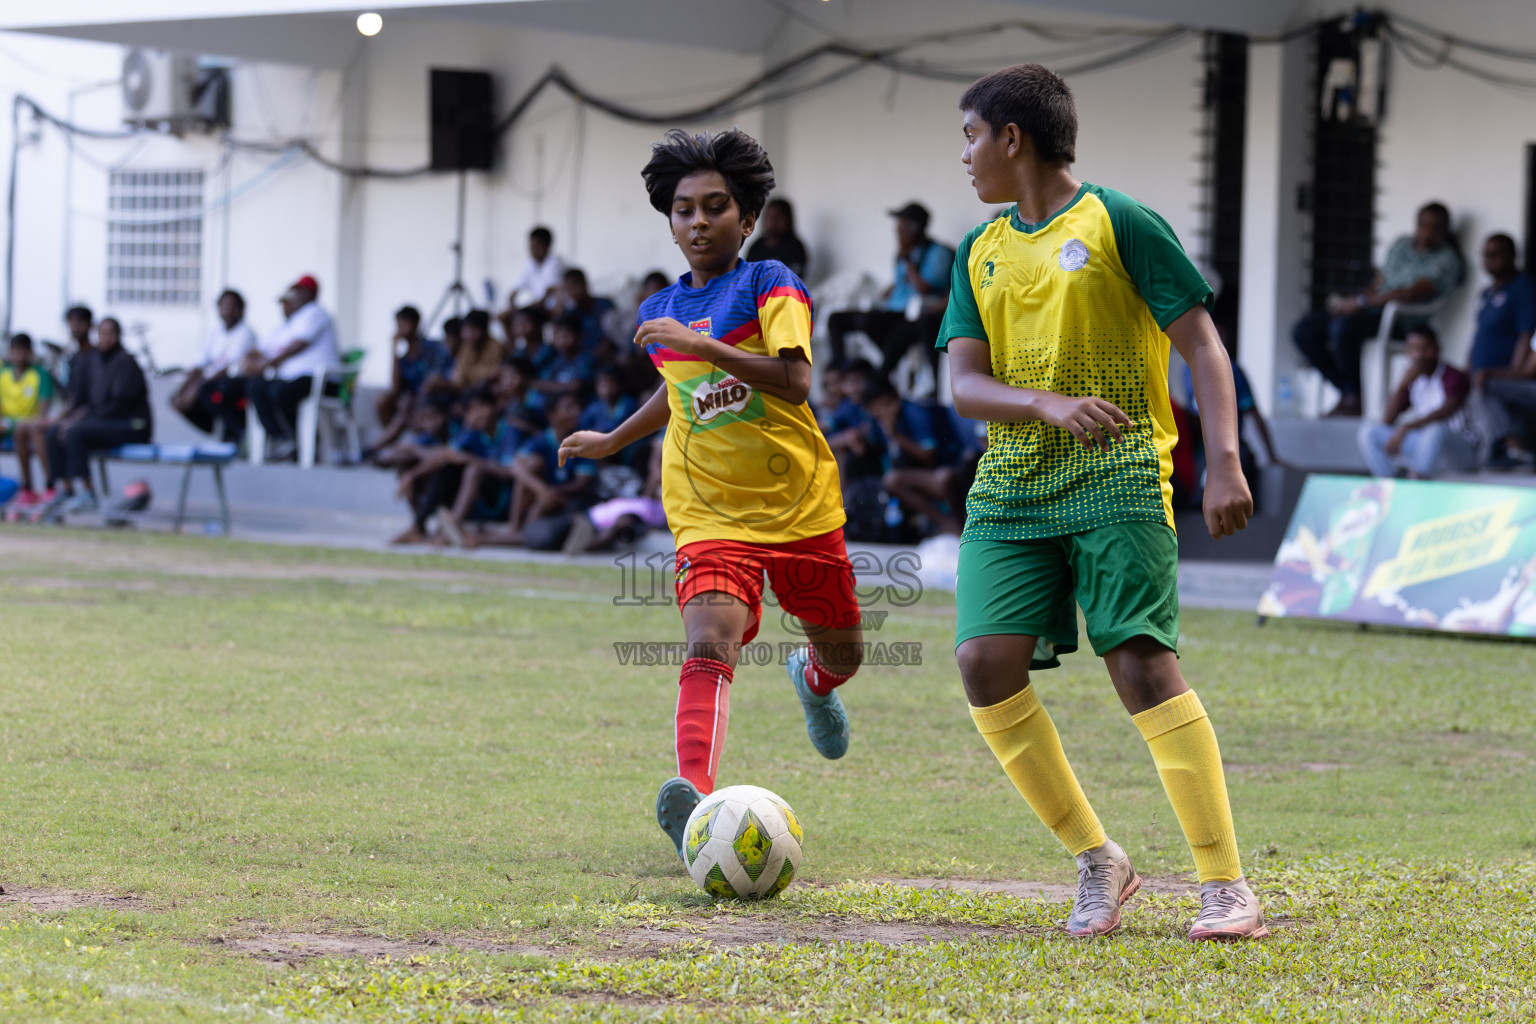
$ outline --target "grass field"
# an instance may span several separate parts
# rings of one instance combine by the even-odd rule
[[[614,641],[681,639],[675,608],[618,606],[619,570],[417,559],[173,538],[0,530],[4,647],[0,654],[0,1021],[1001,1020],[1529,1020],[1536,1016],[1536,796],[1536,718],[1529,646],[1281,622],[1257,629],[1250,615],[1186,612],[1182,664],[1213,715],[1222,743],[1246,866],[1276,925],[1271,941],[1238,947],[1193,947],[1182,938],[1194,910],[1188,854],[1141,741],[1092,656],[1079,653],[1037,682],[1102,819],[1154,883],[1129,906],[1123,933],[1087,944],[1064,936],[1074,866],[1012,791],[968,719],[950,651],[953,600],[938,594],[890,611],[878,639],[922,644],[921,666],[869,667],[847,689],[854,746],[839,764],[816,758],[781,667],[739,670],[721,781],[765,784],[792,802],[807,830],[805,874],[780,900],[715,906],[691,885],[651,816],[655,787],[670,774],[675,668],[620,665]],[[771,619],[764,640],[789,639]]]

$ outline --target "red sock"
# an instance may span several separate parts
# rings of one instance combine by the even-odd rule
[[[729,693],[733,670],[729,665],[712,659],[697,657],[686,660],[682,667],[675,723],[678,774],[692,782],[700,792],[707,795],[713,791],[721,753],[726,735],[729,712]]]
[[[805,674],[806,685],[811,692],[819,696],[826,696],[849,679],[857,670],[856,668],[844,675],[834,673],[820,662],[816,653],[816,646],[812,643],[809,647],[809,661]]]

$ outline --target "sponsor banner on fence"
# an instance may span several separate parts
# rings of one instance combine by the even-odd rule
[[[1472,633],[1536,637],[1536,488],[1314,475],[1308,479],[1276,557],[1271,585],[1262,597],[1258,611],[1263,616],[1316,618]]]

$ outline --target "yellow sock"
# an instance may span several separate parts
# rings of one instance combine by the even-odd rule
[[[1132,718],[1146,740],[1170,801],[1190,847],[1200,881],[1233,881],[1242,875],[1231,812],[1217,739],[1203,706],[1194,692],[1188,691]]]
[[[1082,791],[1063,750],[1053,722],[1036,697],[1032,685],[1003,702],[986,708],[970,707],[974,721],[1006,773],[1032,809],[1074,856],[1106,842],[1104,830]]]

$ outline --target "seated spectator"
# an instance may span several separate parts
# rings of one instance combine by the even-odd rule
[[[377,398],[375,408],[379,423],[391,424],[403,413],[407,413],[430,378],[446,376],[450,368],[450,356],[447,348],[442,342],[424,338],[421,333],[421,314],[414,306],[406,305],[395,312],[395,331],[391,339],[391,347],[394,354],[389,388]]]
[[[553,235],[548,227],[538,226],[531,230],[528,237],[529,258],[512,284],[509,308],[504,314],[503,324],[509,323],[511,313],[517,309],[553,309],[566,267],[562,260],[552,252]]]
[[[91,336],[93,321],[92,310],[83,306],[74,306],[65,311],[65,321],[75,348],[68,360],[58,364],[53,375],[59,398],[50,413],[17,424],[15,428],[17,449],[24,445],[37,454],[44,473],[46,490],[38,496],[38,503],[55,509],[62,499],[62,491],[56,486],[59,482],[58,473],[64,467],[51,465],[49,458],[51,443],[47,434],[56,426],[64,426],[85,414],[85,402],[76,400],[77,382],[84,382],[86,365],[92,357],[94,346]]]
[[[76,416],[66,419],[48,429],[49,464],[64,490],[56,499],[58,511],[67,514],[95,511],[99,506],[90,477],[89,457],[95,452],[130,443],[148,443],[152,435],[152,417],[147,384],[141,368],[121,344],[121,327],[117,320],[105,317],[98,325],[96,346],[83,368],[83,378],[75,381]]]
[[[1480,411],[1479,434],[1492,443],[1487,468],[1501,470],[1529,467],[1536,461],[1536,438],[1532,435],[1536,422],[1536,339],[1530,332],[1521,332],[1521,342],[1506,369],[1482,371],[1483,388],[1479,405]]]
[[[532,385],[536,376],[532,365],[526,358],[512,357],[504,363],[491,387],[502,412],[502,418],[511,432],[513,448],[520,447],[522,442],[542,429],[544,425],[543,416],[533,402]]]
[[[243,368],[245,393],[267,436],[267,456],[273,461],[291,460],[297,456],[296,416],[299,405],[324,378],[325,373],[341,363],[333,319],[317,302],[319,286],[314,278],[306,275],[293,284],[279,300],[286,320],[263,344],[249,355]]]
[[[544,346],[544,325],[546,321],[542,307],[536,307],[532,310],[524,309],[514,311],[509,319],[503,321],[507,339],[506,348],[508,355],[533,360]]]
[[[220,324],[208,334],[198,364],[190,370],[170,404],[197,429],[212,434],[216,427],[221,440],[238,442],[245,433],[245,391],[239,371],[247,356],[258,347],[256,336],[244,319],[245,301],[239,291],[227,290],[218,297],[217,308]]]
[[[1443,470],[1464,471],[1476,467],[1476,444],[1462,413],[1470,390],[1470,379],[1464,372],[1441,361],[1438,338],[1432,328],[1422,324],[1410,331],[1406,345],[1411,364],[1389,403],[1382,424],[1362,424],[1358,436],[1359,448],[1374,476],[1394,477],[1401,468],[1413,479],[1430,479]]]
[[[34,488],[31,464],[34,455],[40,460],[45,479],[48,473],[46,448],[36,448],[31,425],[44,421],[55,393],[53,380],[46,368],[36,361],[31,337],[23,332],[10,337],[7,359],[0,371],[0,440],[12,439],[19,467],[20,490],[13,500],[20,508],[35,505],[41,500]]]
[[[792,206],[787,200],[776,198],[767,203],[758,224],[759,236],[748,249],[746,260],[753,263],[777,259],[803,280],[807,270],[807,253],[803,243],[796,234]]]
[[[938,464],[927,468],[911,467],[890,469],[883,477],[882,486],[917,522],[917,533],[926,534],[932,530],[957,536],[962,535],[965,519],[965,501],[987,443],[986,422],[963,419],[952,407],[930,406],[938,439]]]
[[[606,433],[613,430],[636,410],[637,406],[635,399],[623,391],[621,375],[617,368],[607,366],[597,369],[594,379],[594,396],[584,408],[579,423],[579,429]]]
[[[573,522],[575,513],[592,505],[596,499],[598,467],[592,460],[581,458],[560,460],[559,443],[577,429],[582,409],[575,393],[562,393],[551,400],[546,428],[523,445],[510,464],[513,485],[510,511],[505,524],[482,532],[478,541],[483,544],[523,545],[525,532],[534,522],[553,516],[568,515]]]
[[[919,527],[910,520],[921,508],[903,505],[891,484],[911,482],[892,474],[910,470],[928,471],[937,467],[939,458],[938,437],[934,422],[934,408],[902,399],[888,380],[882,377],[874,380],[866,388],[862,404],[868,413],[865,440],[871,452],[879,454],[881,467],[880,482],[886,496],[883,516],[886,540],[901,541],[917,539]]]
[[[1246,374],[1235,358],[1231,360],[1239,419],[1238,441],[1240,465],[1251,492],[1257,495],[1260,481],[1258,460],[1244,436],[1243,426],[1251,422],[1263,446],[1269,464],[1286,465],[1278,456],[1265,419],[1259,410]],[[1184,393],[1187,397],[1186,413],[1188,420],[1178,436],[1178,445],[1189,444],[1194,482],[1179,502],[1180,485],[1175,486],[1175,507],[1201,508],[1206,464],[1199,409],[1195,396],[1191,368],[1185,363],[1180,368]],[[1224,340],[1230,336],[1229,328],[1218,322],[1218,330]]]
[[[867,311],[847,310],[833,313],[828,321],[829,338],[833,362],[842,363],[846,360],[846,334],[855,331],[864,332],[883,354],[881,372],[887,376],[912,345],[924,345],[936,374],[938,354],[934,344],[947,304],[955,251],[928,237],[929,211],[918,203],[912,203],[892,213],[896,219],[898,247],[893,284],[884,291],[884,309]]]
[[[568,314],[555,322],[551,345],[542,351],[535,367],[537,378],[533,385],[534,392],[539,397],[536,406],[542,407],[551,405],[555,396],[564,394],[581,395],[594,385],[596,365],[591,355],[583,351],[581,339],[582,320],[578,314]]]
[[[865,390],[879,375],[867,360],[859,359],[842,368],[838,376],[841,389],[839,393],[828,392],[826,403],[829,408],[823,430],[836,459],[845,493],[850,480],[878,475],[878,453],[871,454],[864,432],[870,418],[862,403]]]
[[[1367,289],[1356,296],[1329,295],[1325,310],[1310,313],[1295,324],[1292,338],[1306,360],[1342,395],[1339,402],[1328,416],[1358,416],[1361,411],[1361,384],[1360,355],[1364,342],[1378,333],[1384,305],[1390,301],[1421,303],[1430,301],[1452,290],[1461,281],[1465,267],[1451,235],[1449,211],[1437,201],[1419,209],[1415,235],[1400,237],[1390,245],[1384,263]],[[1399,322],[1410,329],[1415,323],[1406,319]]]
[[[413,469],[435,449],[448,443],[451,426],[451,402],[445,394],[428,394],[416,403],[405,433],[391,445],[375,447],[370,454],[370,462],[381,468],[394,469],[403,474]]]
[[[505,356],[505,347],[490,334],[490,317],[486,311],[475,309],[466,314],[460,325],[461,344],[455,357],[453,371],[453,384],[462,394],[485,387],[497,374]]]
[[[637,310],[649,297],[665,288],[671,283],[671,278],[659,271],[652,271],[647,273],[641,282],[638,292]]]
[[[1480,294],[1469,364],[1475,390],[1481,391],[1488,377],[1508,377],[1522,360],[1536,329],[1536,281],[1517,269],[1515,242],[1506,234],[1493,234],[1485,241],[1482,256],[1484,269],[1491,278],[1489,286]]]
[[[462,518],[450,524],[459,503],[459,498],[468,468],[493,460],[501,450],[503,426],[499,421],[499,405],[493,393],[485,388],[466,393],[463,426],[449,444],[426,452],[418,463],[400,476],[399,494],[410,499],[413,515],[412,525],[391,542],[396,544],[452,541],[463,544],[458,527]],[[434,537],[429,530],[429,521],[443,508],[451,509],[446,516],[439,517],[440,533]]]
[[[582,351],[594,355],[607,337],[607,325],[615,310],[613,302],[606,298],[592,296],[585,273],[578,268],[569,268],[564,272],[561,291],[557,298],[554,312],[556,320],[567,319],[578,321]]]

